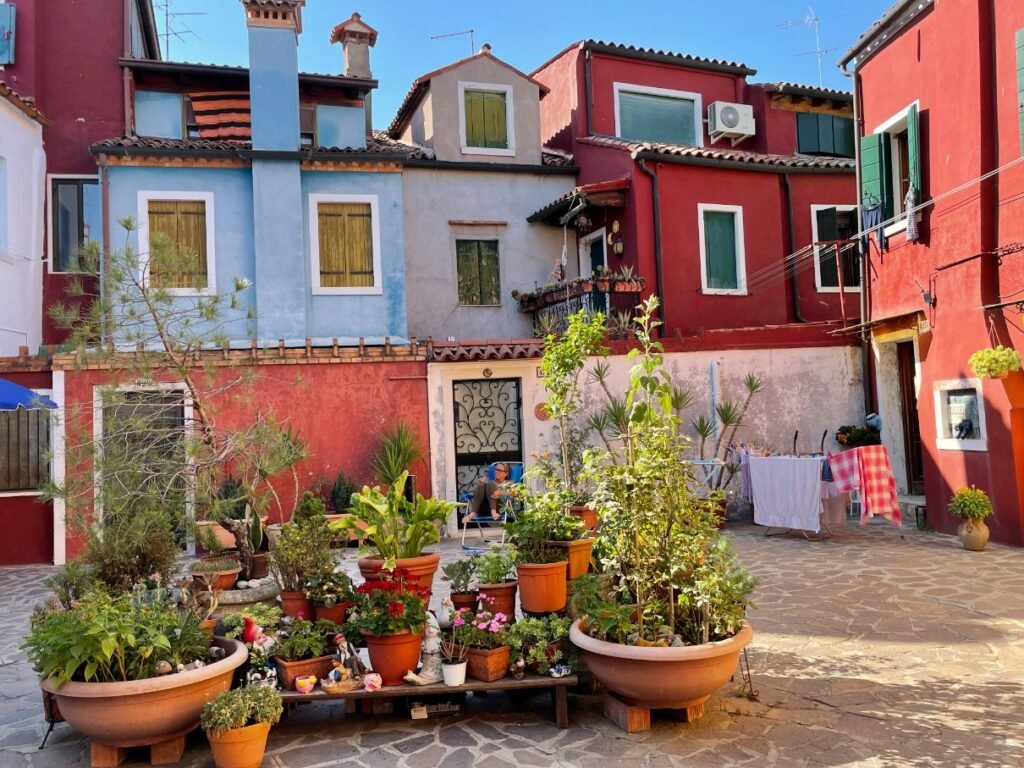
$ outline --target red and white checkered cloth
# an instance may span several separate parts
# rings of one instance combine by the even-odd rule
[[[846,492],[859,488],[861,492],[861,525],[865,524],[871,516],[880,515],[897,525],[902,525],[896,485],[885,445],[863,446],[837,454],[829,454],[829,461],[838,492]]]

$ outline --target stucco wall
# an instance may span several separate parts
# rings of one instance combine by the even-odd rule
[[[562,252],[562,231],[557,228],[525,221],[528,215],[569,190],[574,185],[573,176],[475,172],[409,168],[404,173],[406,264],[408,280],[409,335],[417,337],[469,339],[522,337],[531,335],[531,316],[518,312],[518,304],[511,296],[511,290],[529,291],[550,281],[551,268]],[[499,239],[501,307],[459,306],[455,245],[457,234],[464,238]],[[575,262],[575,231],[570,229],[568,242],[570,262]],[[468,222],[503,222],[499,225],[474,226]]]
[[[429,110],[425,112],[421,103],[403,137],[433,148],[437,160],[530,164],[541,164],[539,88],[510,69],[497,63],[489,57],[483,56],[468,61],[433,78],[430,84]],[[515,156],[472,153],[463,153],[460,141],[460,111],[458,85],[459,81],[483,84],[511,85],[513,90]]]
[[[43,213],[45,165],[41,126],[5,100],[0,98],[0,184],[0,204],[6,207],[0,211],[0,285],[0,356],[17,355],[19,346],[27,346],[31,354],[37,352],[42,338]]]
[[[677,384],[691,390],[695,403],[683,414],[686,422],[702,413],[710,413],[713,388],[718,400],[743,396],[742,379],[749,371],[763,378],[766,389],[753,399],[743,426],[737,433],[736,440],[786,453],[792,450],[794,433],[799,432],[797,451],[817,451],[826,430],[825,450],[839,450],[833,436],[839,425],[863,423],[860,360],[854,348],[819,348],[671,353],[666,354],[666,368]],[[456,492],[453,426],[452,381],[485,378],[485,368],[493,378],[522,377],[523,453],[528,465],[532,452],[557,448],[557,431],[552,421],[538,420],[534,409],[547,398],[539,374],[539,359],[428,365],[428,389],[433,488],[434,495],[454,500]],[[612,392],[623,391],[632,362],[622,355],[606,358],[611,368],[609,386]],[[588,382],[584,386],[584,407],[595,407],[604,402],[596,385]]]

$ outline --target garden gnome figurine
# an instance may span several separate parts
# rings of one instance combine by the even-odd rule
[[[438,682],[443,678],[441,665],[440,640],[440,630],[437,618],[432,613],[428,612],[424,638],[422,642],[422,664],[418,673],[410,670],[403,678],[408,682],[415,685],[427,685]]]
[[[334,636],[333,640],[336,647],[334,666],[347,670],[347,674],[341,679],[359,678],[366,672],[366,668],[359,657],[357,652],[353,644],[349,642],[344,634],[339,633]]]

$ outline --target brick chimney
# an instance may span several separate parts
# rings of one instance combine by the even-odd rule
[[[359,13],[354,13],[349,19],[335,26],[332,31],[330,39],[331,44],[341,42],[343,47],[344,75],[348,77],[372,79],[369,56],[369,49],[375,45],[378,35],[377,31],[362,21]]]

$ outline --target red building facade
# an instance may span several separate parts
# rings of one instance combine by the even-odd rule
[[[842,65],[853,74],[858,121],[861,203],[881,204],[889,237],[885,251],[873,246],[866,268],[870,324],[863,329],[873,349],[875,391],[885,442],[896,459],[897,482],[926,496],[928,521],[941,531],[954,532],[959,521],[948,514],[946,505],[955,491],[972,483],[990,494],[996,514],[988,520],[994,541],[1024,545],[1024,374],[1015,373],[1003,380],[978,378],[967,364],[973,351],[998,345],[1022,349],[1021,294],[1024,289],[1024,161],[1024,110],[1020,74],[1024,69],[1024,6],[1014,0],[966,0],[956,3],[901,0],[845,54]],[[908,209],[918,209],[908,233]]]
[[[533,220],[557,224],[581,198],[586,204],[583,221],[576,220],[580,243],[579,264],[570,256],[569,272],[586,276],[600,262],[612,272],[627,264],[646,278],[646,289],[663,297],[666,334],[699,342],[708,332],[742,328],[763,347],[803,346],[810,336],[818,344],[850,344],[849,339],[830,332],[858,322],[860,300],[853,249],[844,252],[846,282],[840,292],[833,252],[810,244],[848,234],[855,197],[851,98],[849,93],[789,84],[748,84],[747,78],[756,72],[742,64],[591,41],[571,45],[532,74],[551,90],[541,104],[542,141],[571,153],[580,170],[577,194],[537,212]],[[727,111],[734,110],[740,117],[739,127],[725,125]],[[621,188],[612,196],[606,190],[611,180]]]

